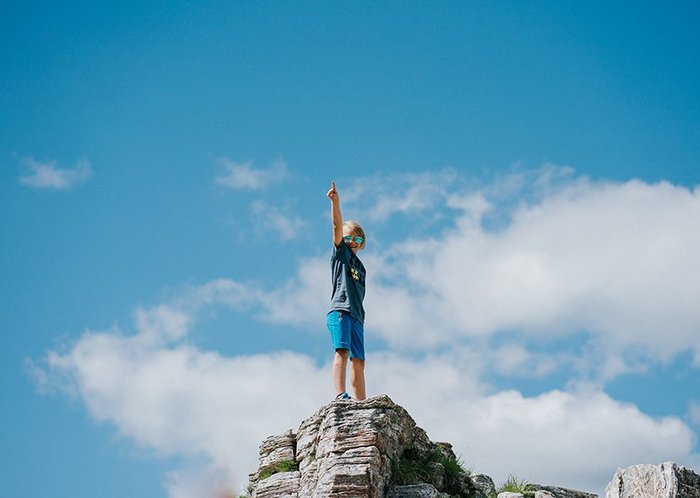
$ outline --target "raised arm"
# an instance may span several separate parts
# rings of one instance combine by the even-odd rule
[[[334,181],[332,181],[331,189],[328,191],[327,196],[331,201],[331,217],[333,229],[333,241],[336,247],[339,246],[343,238],[343,222],[340,207],[339,196]]]

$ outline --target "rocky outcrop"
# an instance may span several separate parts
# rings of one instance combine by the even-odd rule
[[[535,484],[531,484],[531,488],[535,491],[534,498],[597,498],[597,495],[581,491],[554,486],[547,486]]]
[[[527,491],[523,493],[503,492],[497,495],[497,498],[597,498],[597,495],[589,493],[555,486],[545,486],[537,484],[526,484]]]
[[[315,414],[302,422],[296,433],[291,431],[265,439],[260,448],[260,464],[258,470],[250,476],[248,491],[251,498],[326,498],[330,497],[405,498],[445,498],[451,496],[475,498],[486,498],[496,492],[493,482],[488,476],[480,475],[471,477],[462,469],[449,443],[433,443],[405,409],[397,405],[387,396],[378,396],[362,402],[348,401],[335,401],[323,407]]]
[[[617,470],[612,480],[606,488],[606,498],[700,498],[700,476],[691,470],[678,466],[672,462],[667,462],[659,465],[637,465]]]
[[[387,396],[378,396],[365,401],[335,401],[323,407],[311,417],[303,421],[295,433],[291,430],[263,441],[260,447],[259,468],[250,477],[248,491],[249,498],[494,498],[497,492],[492,479],[484,474],[470,474],[462,468],[449,443],[433,443],[403,407],[397,405]],[[638,465],[618,470],[606,490],[605,498],[700,498],[700,476],[691,470],[669,462],[658,465]],[[597,498],[594,494],[553,486],[527,484],[523,493],[500,493],[498,498]]]

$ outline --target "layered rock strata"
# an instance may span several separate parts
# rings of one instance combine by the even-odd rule
[[[378,396],[365,401],[335,401],[323,407],[311,417],[303,421],[295,433],[291,430],[263,441],[260,447],[259,468],[250,477],[247,495],[251,498],[423,498],[496,498],[496,491],[492,478],[483,474],[469,474],[463,470],[449,443],[433,443],[403,407],[395,404],[388,396]],[[597,498],[592,494],[558,487],[530,484],[524,498]],[[672,498],[700,498],[689,494]],[[638,495],[621,495],[607,498],[625,498]],[[522,498],[522,494],[512,494],[513,498]]]
[[[449,444],[432,442],[404,408],[397,405],[387,396],[378,396],[362,402],[348,401],[335,401],[323,407],[315,414],[302,422],[296,433],[291,431],[265,439],[260,448],[260,467],[250,477],[248,492],[251,498],[326,498],[332,497],[408,498],[457,496],[475,498],[485,498],[494,492],[493,480],[483,475],[471,477],[462,470]]]
[[[249,477],[249,498],[447,498],[451,497],[490,498],[497,496],[493,480],[484,474],[467,474],[460,466],[450,444],[430,441],[425,431],[418,426],[405,409],[397,405],[387,396],[378,396],[362,402],[336,401],[325,406],[301,424],[296,432],[289,431],[266,439],[260,446],[259,469]],[[671,462],[658,465],[637,465],[617,470],[606,490],[605,498],[700,498],[700,474]],[[594,494],[559,487],[530,484],[526,493],[500,493],[499,498],[596,498]]]

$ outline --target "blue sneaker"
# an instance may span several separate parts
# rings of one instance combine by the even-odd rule
[[[336,396],[335,400],[350,400],[352,399],[350,395],[346,392],[342,392]]]

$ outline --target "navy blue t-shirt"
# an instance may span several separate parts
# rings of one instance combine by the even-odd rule
[[[363,306],[363,302],[365,294],[365,286],[366,272],[364,266],[355,253],[347,246],[345,242],[341,241],[338,247],[334,245],[331,257],[332,292],[331,299],[331,311],[347,311],[353,317],[364,324],[365,312]]]

